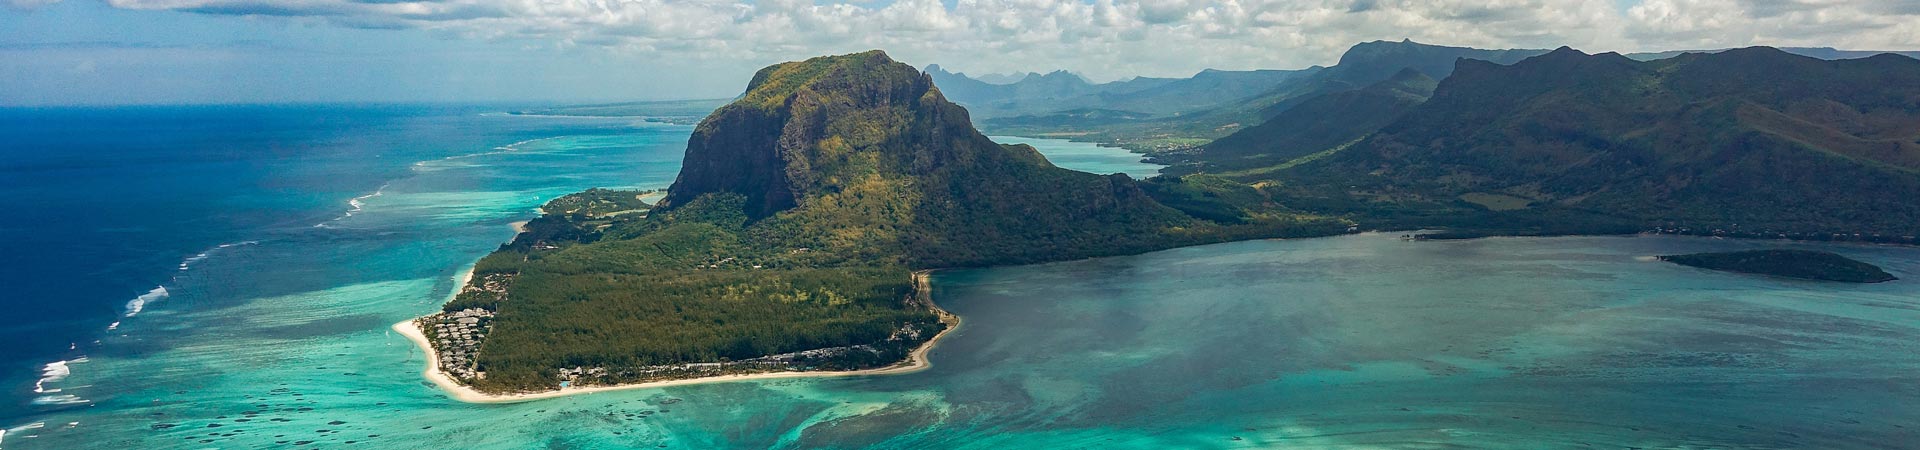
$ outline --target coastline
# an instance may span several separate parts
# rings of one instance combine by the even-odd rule
[[[910,353],[905,361],[886,367],[849,371],[794,371],[720,375],[703,377],[601,386],[568,387],[547,391],[504,394],[492,394],[479,391],[456,381],[440,369],[436,351],[416,322],[419,317],[393,324],[391,329],[406,338],[425,353],[423,376],[455,400],[468,403],[514,403],[601,392],[757,380],[818,377],[822,378],[910,374],[932,367],[928,354],[939,342],[961,326],[962,321],[960,317],[940,308],[933,302],[928,269],[912,273],[916,300],[930,308],[947,327],[923,343]],[[459,275],[460,283],[454,290],[455,294],[471,280],[473,271],[471,266]]]

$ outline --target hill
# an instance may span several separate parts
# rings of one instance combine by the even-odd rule
[[[1840,234],[1868,239],[1911,241],[1920,228],[1920,155],[1920,60],[1890,55],[1827,62],[1763,47],[1640,62],[1615,54],[1590,55],[1564,48],[1508,66],[1464,59],[1428,100],[1367,138],[1330,155],[1261,177],[1284,181],[1291,204],[1325,212],[1340,211],[1404,226],[1460,224],[1498,228],[1501,221],[1523,222],[1545,229],[1606,223],[1622,227],[1752,236],[1824,238]]]
[[[745,94],[703,119],[689,140],[682,171],[665,197],[642,216],[624,212],[647,206],[631,193],[600,190],[566,198],[530,231],[476,264],[474,280],[440,314],[423,319],[434,346],[455,357],[441,367],[477,389],[498,392],[763,371],[854,369],[891,365],[944,328],[935,308],[916,292],[908,273],[922,269],[1036,262],[1131,253],[1226,240],[1340,233],[1347,223],[1294,213],[1240,187],[1199,180],[1144,184],[1122,175],[1095,175],[1055,167],[1030,146],[996,144],[973,129],[966,110],[946,100],[930,76],[876,51],[774,65],[757,72]]]
[[[1163,159],[1161,161],[1178,164],[1162,173],[1229,172],[1270,167],[1349,144],[1394,121],[1431,96],[1438,82],[1416,69],[1406,67],[1393,77],[1363,88],[1316,96],[1293,105],[1260,125],[1240,131],[1202,146],[1197,155]]]

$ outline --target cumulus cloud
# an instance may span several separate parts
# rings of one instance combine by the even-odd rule
[[[1627,9],[1628,33],[1642,46],[1672,48],[1705,48],[1756,45],[1792,46],[1822,46],[1874,50],[1909,50],[1920,46],[1920,0],[1646,0]]]
[[[562,48],[586,46],[659,57],[763,61],[881,48],[912,63],[934,62],[977,73],[1068,68],[1100,79],[1137,75],[1184,75],[1205,67],[1236,69],[1291,67],[1332,63],[1341,51],[1358,42],[1381,39],[1501,48],[1547,48],[1568,45],[1595,51],[1635,51],[1756,45],[1813,45],[1881,49],[1920,48],[1920,0],[1644,0],[1624,7],[1615,0],[954,0],[819,2],[811,0],[310,0],[106,0],[116,8],[181,11],[213,15],[296,17],[350,27],[423,29],[464,38],[525,41]],[[8,0],[17,5],[58,0]]]

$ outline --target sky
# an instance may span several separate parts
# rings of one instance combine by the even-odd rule
[[[0,106],[318,102],[520,102],[565,103],[728,97],[740,92],[755,69],[782,61],[876,49],[919,68],[935,62],[947,69],[977,74],[1068,69],[1098,82],[1140,76],[1188,76],[1202,69],[1291,69],[1335,63],[1343,50],[1361,41],[1410,39],[1424,43],[1491,48],[1553,48],[1565,45],[1593,53],[1725,48],[1758,45],[1831,47],[1861,50],[1920,50],[1920,0],[849,0],[50,0],[0,0]]]

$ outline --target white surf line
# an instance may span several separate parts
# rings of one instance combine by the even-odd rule
[[[488,151],[466,154],[449,156],[433,160],[425,160],[416,162],[411,166],[417,169],[428,164],[428,163],[446,161],[502,154],[514,152],[520,150],[521,146],[532,143],[569,137],[573,135],[562,135],[541,138],[529,139],[501,146],[495,147]]]
[[[125,321],[137,316],[152,304],[170,298],[173,293],[166,287],[176,283],[184,273],[223,250],[244,246],[257,245],[260,241],[244,240],[220,244],[184,258],[176,267],[175,274],[164,283],[126,302],[119,320],[113,321],[104,330],[108,332],[118,331]],[[42,369],[42,377],[35,382],[34,393],[39,395],[31,400],[32,405],[63,405],[92,403],[91,400],[69,393],[65,393],[63,388],[49,386],[65,379],[72,374],[72,364],[89,362],[87,356],[82,355],[69,359],[65,359],[46,364]],[[70,351],[79,352],[78,346],[76,342],[70,346]],[[94,340],[94,344],[99,344],[101,340]]]
[[[44,422],[35,422],[15,427],[0,429],[0,444],[4,444],[5,437],[10,434],[18,434],[30,430],[44,428],[45,424]]]
[[[572,135],[562,135],[524,140],[501,146],[494,147],[488,151],[449,156],[431,160],[423,160],[412,163],[409,168],[416,171],[429,163],[509,153],[520,150],[520,147],[531,143],[567,137]],[[393,182],[389,181],[384,183],[373,192],[368,194],[352,198],[348,200],[349,209],[339,216],[314,225],[315,228],[331,228],[333,223],[349,218],[365,210],[367,200],[385,195],[385,190],[389,188]]]
[[[349,209],[341,215],[314,225],[317,228],[325,228],[329,227],[331,223],[349,218],[360,212],[364,211],[366,200],[384,195],[384,191],[391,185],[391,181],[384,183],[373,192],[368,194],[355,197],[348,200]]]
[[[151,290],[128,301],[124,306],[123,317],[130,318],[135,316],[144,310],[148,304],[171,298],[171,293],[166,286],[177,280],[180,275],[176,274],[165,283],[157,286]],[[207,259],[219,251],[240,246],[255,245],[260,242],[252,240],[246,240],[221,244],[183,259],[177,266],[177,272],[184,272],[190,270],[192,266]],[[121,322],[117,321],[107,326],[109,331],[117,329]]]
[[[88,362],[87,357],[81,356],[76,358],[46,364],[42,370],[42,377],[36,381],[34,391],[38,395],[29,401],[33,405],[68,405],[92,403],[92,401],[69,393],[63,393],[63,389],[47,387],[48,383],[58,383],[72,374],[71,364],[75,364]]]

